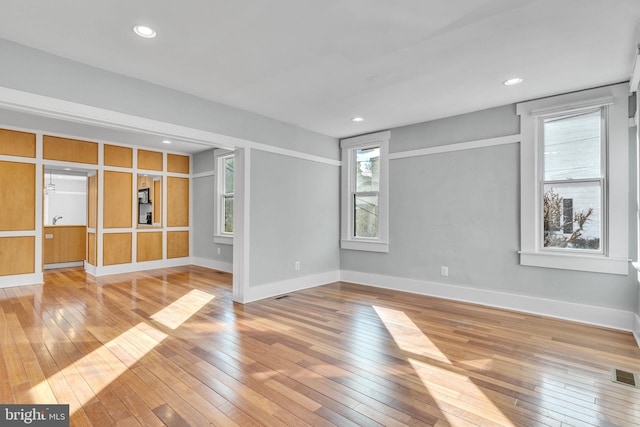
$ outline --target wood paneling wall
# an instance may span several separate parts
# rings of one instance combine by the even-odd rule
[[[105,233],[103,236],[103,265],[110,265],[132,263],[132,233]]]
[[[45,264],[60,263],[82,261],[86,259],[86,226],[48,226],[44,228],[44,251],[43,258]]]
[[[88,228],[97,228],[97,221],[98,199],[97,193],[98,187],[98,179],[97,175],[92,175],[87,177],[87,204],[88,202],[87,211],[87,224]]]
[[[167,258],[169,259],[173,258],[188,257],[189,255],[189,231],[168,231],[167,234]]]
[[[28,163],[21,163],[4,161],[0,161],[0,231],[35,230],[36,172],[35,165]]]
[[[92,265],[95,266],[97,265],[96,260],[96,247],[97,249],[95,234],[93,233],[87,233],[87,262]]]
[[[45,135],[43,137],[43,159],[56,160],[81,163],[98,165],[98,150],[99,146],[97,143],[72,139],[56,137]]]
[[[162,197],[161,180],[155,180],[153,183],[153,222],[161,224],[162,220]]]
[[[104,144],[104,165],[108,166],[112,166],[128,168],[132,168],[133,164],[133,152],[132,148],[118,146],[108,145]]]
[[[35,158],[36,154],[36,135],[32,133],[22,132],[4,129],[0,129],[0,154],[5,155],[22,157]]]
[[[131,228],[132,224],[132,174],[127,172],[104,171],[104,178],[103,217],[103,228]]]
[[[160,260],[163,258],[162,251],[162,232],[137,232],[137,261],[139,262],[155,260]]]
[[[180,226],[189,226],[189,178],[169,177],[167,179],[167,226],[171,227]]]
[[[188,156],[172,154],[167,154],[167,168],[168,172],[180,173],[189,174],[189,158]]]
[[[163,169],[163,152],[158,152],[138,149],[138,169],[162,171]]]
[[[20,236],[16,237],[0,237],[0,276],[35,273],[35,237],[31,236]]]

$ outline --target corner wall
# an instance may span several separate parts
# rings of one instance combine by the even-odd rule
[[[630,275],[614,275],[520,266],[518,259],[520,224],[519,122],[514,104],[445,119],[392,129],[390,145],[390,250],[388,254],[341,250],[341,267],[343,279],[377,286],[534,312],[631,330],[637,299],[637,284],[630,265]],[[478,148],[456,150],[460,147],[453,144],[479,140]],[[449,266],[449,277],[440,276],[440,266]],[[411,151],[439,147],[426,154]],[[635,195],[629,200],[635,207]]]

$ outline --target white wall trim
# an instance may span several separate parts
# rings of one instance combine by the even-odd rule
[[[191,257],[191,264],[202,267],[209,268],[215,270],[222,271],[228,273],[233,273],[233,263],[216,260],[209,259],[198,257]]]
[[[245,295],[245,303],[253,302],[263,299],[270,298],[301,290],[319,286],[339,281],[341,275],[339,270],[305,276],[295,278],[256,286],[249,287]]]
[[[40,285],[44,284],[43,273],[34,273],[32,274],[25,274],[6,276],[0,276],[0,288],[5,288],[22,286],[35,285]]]
[[[640,45],[638,45],[636,49],[636,53],[635,58],[633,69],[629,85],[630,93],[636,92],[640,83]]]
[[[519,143],[522,135],[517,134],[491,138],[437,146],[419,149],[390,153],[389,160],[391,160],[421,156],[438,154],[458,151],[496,146],[515,143]]]
[[[140,262],[136,262],[128,264],[122,264],[96,267],[94,271],[90,271],[88,268],[84,268],[87,273],[97,277],[115,274],[128,273],[150,270],[183,266],[191,264],[191,260],[188,256],[183,258],[178,258],[163,260]]]
[[[341,161],[297,151],[254,142],[248,142],[245,146],[250,148],[291,157],[334,166],[341,166]]]
[[[60,268],[79,267],[84,266],[84,261],[77,261],[75,262],[66,262],[60,263],[44,264],[44,270]]]
[[[341,270],[341,277],[342,281],[412,293],[506,309],[567,320],[626,331],[632,331],[634,327],[634,316],[633,312],[527,296],[486,290],[457,285],[454,285],[359,272],[346,270]]]
[[[633,334],[637,344],[640,348],[640,317],[636,312],[634,315],[634,321]]]
[[[215,177],[215,171],[206,171],[208,172],[203,172],[191,174],[191,178],[195,179],[199,178],[210,177],[212,176]]]

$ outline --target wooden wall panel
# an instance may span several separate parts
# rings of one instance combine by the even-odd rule
[[[189,257],[189,231],[168,231],[167,234],[167,258],[172,258]]]
[[[162,260],[162,232],[139,232],[137,235],[137,261],[139,262],[155,260]]]
[[[44,264],[71,262],[84,261],[86,258],[86,226],[48,226],[44,228]]]
[[[172,154],[167,154],[167,168],[168,172],[180,173],[189,174],[189,156],[180,155]]]
[[[57,137],[43,135],[43,159],[64,161],[91,164],[98,164],[98,149],[99,147],[97,143]]]
[[[132,233],[105,233],[103,236],[103,265],[105,266],[110,265],[132,263]]]
[[[104,165],[108,166],[112,166],[128,168],[133,168],[133,152],[132,148],[118,146],[108,145],[104,144]]]
[[[161,225],[162,201],[162,194],[161,181],[156,179],[153,183],[153,222]]]
[[[18,237],[0,237],[0,276],[4,276],[20,274],[30,274],[35,273],[35,236],[20,236]]]
[[[167,177],[167,226],[171,227],[176,226],[189,226],[189,178]]]
[[[36,189],[35,164],[31,164],[14,162],[0,161],[0,231],[31,230],[35,230],[35,213]]]
[[[12,130],[0,129],[0,154],[3,155],[17,156],[22,157],[35,158],[36,154],[36,135],[32,133],[21,132]]]
[[[158,152],[138,149],[138,169],[148,170],[152,170],[163,171],[163,152]]]
[[[127,172],[104,171],[104,178],[103,217],[103,228],[132,228],[132,174]]]
[[[87,233],[87,262],[92,265],[96,267],[96,238],[94,233]]]
[[[87,211],[88,218],[87,221],[87,227],[95,229],[97,226],[97,214],[98,198],[97,194],[98,188],[98,180],[97,175],[92,175],[87,177],[87,204],[88,202]]]

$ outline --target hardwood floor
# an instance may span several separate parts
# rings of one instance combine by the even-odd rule
[[[640,373],[640,352],[631,334],[547,318],[345,283],[336,283],[291,294],[284,298],[242,305],[231,302],[231,275],[197,267],[185,267],[106,277],[95,281],[76,268],[45,272],[45,285],[0,289],[0,403],[70,403],[71,425],[136,425],[297,426],[506,425],[529,426],[640,425],[640,389],[611,382],[611,367]]]

